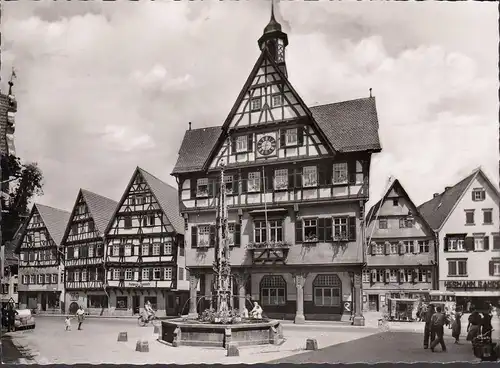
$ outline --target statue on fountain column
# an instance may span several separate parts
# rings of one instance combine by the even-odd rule
[[[260,305],[256,302],[254,302],[254,307],[250,313],[251,317],[255,319],[262,319],[262,316],[263,310]]]

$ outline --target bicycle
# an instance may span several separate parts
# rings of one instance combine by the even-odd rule
[[[142,327],[149,325],[149,323],[152,323],[152,321],[157,320],[158,320],[158,316],[157,318],[156,315],[154,315],[151,317],[146,317],[145,319],[144,315],[140,315],[138,318],[138,325]]]

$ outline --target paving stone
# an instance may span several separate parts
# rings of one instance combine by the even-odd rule
[[[128,336],[127,332],[121,332],[118,334],[118,338],[117,341],[120,342],[127,342],[128,340]]]
[[[316,339],[307,339],[306,342],[306,350],[318,350],[318,343]]]

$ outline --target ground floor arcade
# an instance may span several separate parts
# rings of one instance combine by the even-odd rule
[[[299,323],[309,320],[324,320],[351,321],[357,325],[364,325],[361,304],[362,291],[361,286],[361,266],[355,267],[314,267],[314,271],[306,268],[301,269],[290,266],[273,266],[255,267],[244,269],[238,268],[232,269],[233,281],[233,297],[231,301],[232,306],[243,312],[245,307],[250,311],[253,307],[253,302],[257,301],[263,309],[265,317],[279,319],[289,319]],[[190,268],[190,315],[195,316],[211,306],[211,295],[213,288],[214,277],[211,269],[197,268]]]

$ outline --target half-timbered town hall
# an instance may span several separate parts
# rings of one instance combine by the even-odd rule
[[[61,241],[70,216],[70,212],[35,203],[21,235],[19,248],[16,252],[20,254],[19,269],[19,309],[36,309],[40,313],[60,313],[64,308],[64,275],[63,254],[61,248]]]
[[[83,306],[91,314],[104,314],[108,307],[108,299],[105,291],[104,248],[103,235],[117,206],[117,202],[108,198],[86,190],[80,189],[62,240],[65,257],[65,272],[66,308],[69,313],[75,313],[79,306]]]
[[[182,312],[183,305],[187,305],[188,291],[187,272],[185,268],[184,247],[184,221],[180,215],[177,190],[144,170],[137,167],[105,232],[106,246],[106,256],[107,288],[110,299],[110,313],[117,315],[129,315],[142,313],[145,302],[150,301],[158,316],[178,314]]]
[[[218,187],[224,185],[229,211],[229,235],[231,243],[231,265],[234,276],[234,306],[252,308],[250,300],[258,301],[268,317],[293,319],[298,323],[308,319],[352,320],[355,325],[364,325],[361,306],[362,284],[364,210],[368,195],[371,154],[381,151],[375,99],[371,97],[310,107],[302,99],[289,80],[285,56],[288,38],[273,15],[258,42],[260,54],[223,126],[186,130],[173,175],[178,179],[180,207],[187,225],[186,260],[190,273],[191,295],[196,297],[196,288],[200,290],[198,299],[202,298],[198,312],[205,306],[212,289],[216,214],[215,210]],[[192,300],[189,314],[197,314],[196,302]],[[220,179],[220,169],[223,164],[225,168],[223,184]],[[339,88],[326,83],[324,88]]]

